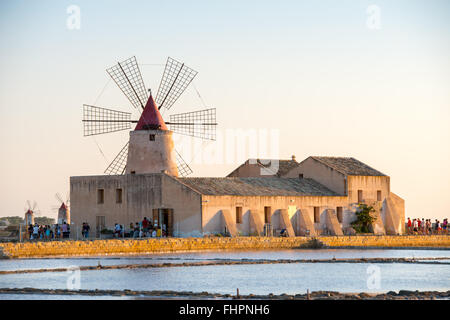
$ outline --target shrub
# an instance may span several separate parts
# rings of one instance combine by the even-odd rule
[[[113,234],[113,231],[105,228],[106,229],[101,230],[101,234]]]
[[[357,220],[351,223],[351,225],[356,232],[357,233],[370,233],[370,225],[375,221],[375,217],[371,216],[371,212],[375,212],[375,210],[372,206],[368,206],[367,204],[360,203],[357,208],[356,213]]]

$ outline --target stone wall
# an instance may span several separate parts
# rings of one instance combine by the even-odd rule
[[[131,239],[123,240],[66,241],[16,243],[0,243],[0,254],[3,250],[3,256],[11,258],[24,258],[58,256],[85,256],[108,255],[118,255],[123,254],[128,255],[137,254],[177,252],[206,250],[267,249],[282,249],[308,247],[313,237],[230,237],[206,237],[204,238],[171,238],[136,240]],[[316,238],[326,246],[335,247],[445,247],[450,248],[450,236],[325,236]]]
[[[311,239],[303,237],[286,238],[278,237],[207,237],[203,238],[172,238],[133,240],[132,239],[120,240],[115,239],[109,240],[79,241],[59,241],[45,242],[13,243],[4,243],[0,244],[0,248],[3,248],[3,254],[8,257],[14,258],[31,257],[56,256],[108,255],[127,254],[139,254],[169,252],[176,252],[206,250],[247,249],[291,248],[298,247],[307,243]]]
[[[413,236],[326,236],[317,238],[325,245],[332,247],[404,247],[437,247],[450,248],[450,236],[443,235],[423,236],[417,236],[411,235]]]
[[[105,223],[104,227],[113,230],[115,223],[123,224],[128,232],[130,224],[141,220],[145,217],[152,219],[154,209],[173,209],[173,215],[172,228],[174,236],[201,236],[201,195],[182,184],[169,175],[160,173],[161,174],[110,175],[75,177],[70,177],[71,203],[71,217],[74,224],[71,229],[80,235],[82,223],[87,221],[91,228],[91,235],[95,235],[100,218],[103,217]],[[123,192],[121,202],[117,201],[116,193],[119,188]],[[99,188],[103,190],[103,202],[99,204],[98,193]]]

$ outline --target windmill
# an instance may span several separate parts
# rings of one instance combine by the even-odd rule
[[[216,109],[212,108],[184,113],[170,115],[169,121],[165,122],[160,113],[161,107],[170,110],[175,103],[198,73],[180,62],[168,57],[155,100],[152,96],[151,91],[146,89],[136,58],[134,56],[107,69],[107,72],[130,102],[134,108],[140,111],[140,120],[131,119],[131,113],[90,105],[83,104],[84,136],[96,135],[125,130],[130,130],[132,124],[136,123],[135,131],[130,131],[130,140],[125,145],[106,169],[105,174],[116,174],[151,173],[165,171],[176,176],[180,175],[184,177],[192,173],[191,169],[186,163],[178,152],[173,148],[172,133],[186,135],[207,140],[216,140]],[[148,140],[156,142],[149,147]]]
[[[54,205],[53,210],[58,211],[57,224],[61,225],[65,222],[70,225],[70,210],[69,208],[70,204],[70,200],[68,194],[65,201],[59,193],[56,193],[55,196],[56,200],[61,203],[61,205],[55,206]]]
[[[25,217],[24,222],[25,220],[25,225],[27,226],[31,224],[34,225],[34,219],[35,215],[39,215],[41,211],[37,210],[37,203],[35,200],[32,205],[30,200],[27,200],[26,205],[27,203],[27,207],[24,208],[25,213]]]

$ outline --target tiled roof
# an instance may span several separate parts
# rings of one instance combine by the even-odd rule
[[[244,178],[234,177],[217,178],[201,177],[196,178],[177,178],[180,182],[194,190],[205,195],[225,195],[248,196],[340,196],[338,194],[315,181],[311,179],[286,178],[270,177],[248,177]]]
[[[270,167],[274,166],[273,171],[273,175],[276,176],[281,177],[299,164],[297,161],[293,160],[289,160],[267,159],[248,159],[246,162],[241,165],[228,175],[228,176],[232,176],[234,172],[238,170],[243,166],[250,164],[255,164],[263,167],[269,170],[273,169]],[[274,161],[278,161],[278,165],[275,164]]]
[[[293,160],[278,160],[279,162],[279,166],[278,170],[276,174],[278,176],[282,176],[287,173],[292,169],[298,166],[299,164],[297,161]]]
[[[309,157],[314,159],[346,175],[363,176],[386,176],[386,175],[377,170],[376,170],[369,166],[354,158],[350,157],[334,157],[314,156]]]

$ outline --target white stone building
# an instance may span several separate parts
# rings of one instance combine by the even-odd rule
[[[169,236],[198,236],[227,232],[233,235],[261,235],[286,229],[288,236],[329,234],[340,235],[351,232],[350,224],[355,218],[355,211],[358,203],[366,203],[375,207],[377,220],[373,227],[375,233],[400,234],[404,232],[404,201],[390,190],[390,177],[353,158],[337,157],[310,157],[299,163],[295,160],[248,160],[226,177],[204,178],[180,178],[176,167],[172,137],[163,120],[153,100],[150,96],[136,129],[130,133],[130,141],[125,174],[75,177],[70,177],[71,222],[80,227],[83,222],[89,222],[94,234],[106,228],[112,229],[115,223],[127,226],[146,217],[156,224],[163,226],[167,229]]]

